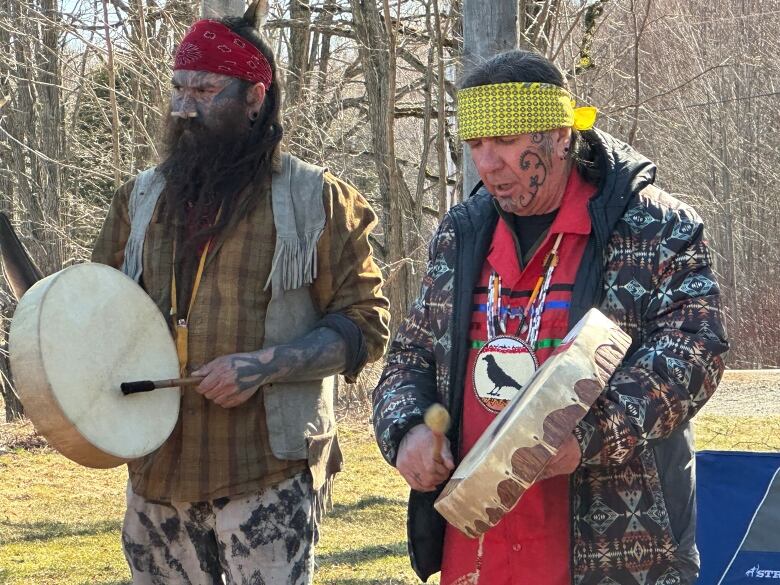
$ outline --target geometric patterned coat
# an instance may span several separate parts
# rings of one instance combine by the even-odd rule
[[[588,205],[593,229],[575,282],[570,317],[571,326],[591,307],[597,307],[632,336],[631,349],[602,394],[575,431],[584,461],[571,478],[571,572],[573,585],[689,585],[697,579],[699,561],[695,541],[695,473],[690,420],[715,391],[722,375],[726,342],[719,293],[700,218],[693,209],[653,186],[655,166],[627,145],[596,129],[582,134],[594,154],[597,192]],[[419,295],[391,346],[385,371],[374,393],[374,426],[380,450],[392,466],[403,434],[422,421],[423,412],[432,402],[442,402],[455,421],[448,436],[457,462],[471,299],[498,216],[485,188],[448,212],[429,246],[429,260]],[[410,492],[408,534],[411,565],[423,580],[440,569],[444,522],[431,505],[438,494]]]

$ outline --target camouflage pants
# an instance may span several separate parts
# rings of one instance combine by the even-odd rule
[[[316,534],[313,506],[313,494],[310,474],[307,470],[290,479],[251,495],[202,502],[161,504],[148,501],[132,492],[128,484],[127,508],[122,531],[123,549],[132,573],[134,585],[256,585],[311,585],[313,570],[313,550]]]

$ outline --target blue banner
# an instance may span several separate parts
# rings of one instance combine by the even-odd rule
[[[704,451],[697,453],[697,489],[698,505],[697,542],[701,556],[701,574],[696,585],[755,585],[776,583],[780,585],[780,453],[760,453]]]

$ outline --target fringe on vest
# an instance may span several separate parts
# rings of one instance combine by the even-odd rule
[[[156,172],[156,167],[151,167],[138,174],[128,201],[128,213],[131,227],[129,236],[125,246],[123,262],[120,270],[139,284],[142,275],[144,244],[147,229],[161,193],[165,184],[164,178]]]
[[[312,283],[317,276],[317,244],[324,230],[324,227],[305,234],[302,238],[277,236],[271,271],[265,286],[266,290],[270,285],[273,277],[281,261],[281,274],[283,290],[293,290]]]
[[[319,526],[326,514],[333,510],[333,501],[332,499],[335,474],[331,474],[326,479],[322,487],[314,491],[314,495],[313,500],[315,523]]]
[[[143,242],[139,242],[134,238],[129,238],[126,243],[123,263],[121,267],[122,272],[132,278],[135,282],[139,282],[141,274],[141,268],[142,264],[140,260],[143,253]]]

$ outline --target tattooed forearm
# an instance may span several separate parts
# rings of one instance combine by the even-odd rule
[[[293,342],[247,354],[238,354],[232,358],[232,364],[237,373],[237,385],[241,391],[254,388],[261,384],[277,382],[291,382],[317,380],[345,371],[347,356],[347,345],[343,338],[335,331],[326,327],[321,327]]]
[[[231,358],[231,364],[236,372],[236,384],[241,391],[248,390],[256,387],[261,384],[268,382],[267,378],[270,372],[265,367],[256,354],[239,354]]]

